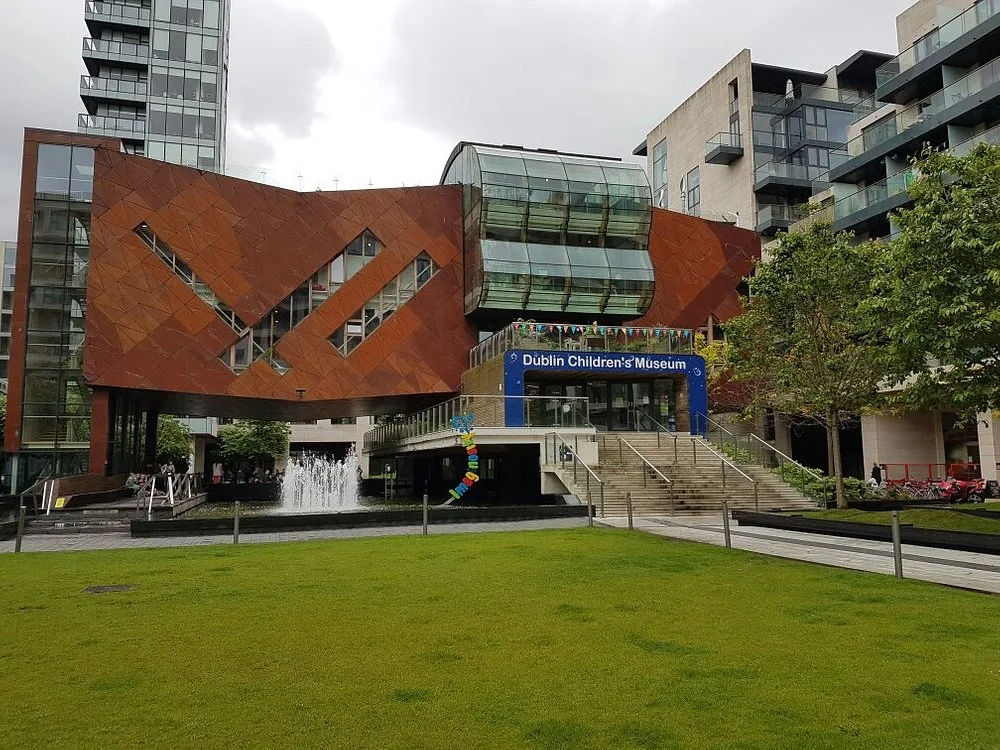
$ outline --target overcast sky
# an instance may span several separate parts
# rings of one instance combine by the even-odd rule
[[[474,0],[232,0],[228,156],[230,173],[305,190],[436,184],[447,156],[458,140],[478,140],[627,157],[648,131],[742,48],[752,48],[754,61],[824,71],[861,49],[895,52],[894,19],[912,0]],[[80,110],[79,77],[82,73],[83,0],[35,0],[3,3],[8,32],[0,53],[0,239],[15,238],[23,127],[28,126],[73,130]]]

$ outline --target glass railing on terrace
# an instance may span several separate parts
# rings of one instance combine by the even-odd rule
[[[1000,0],[981,0],[972,7],[953,18],[920,40],[895,58],[882,65],[876,72],[876,85],[882,86],[893,78],[911,68],[943,47],[1000,13]]]
[[[124,19],[133,19],[139,21],[149,21],[151,17],[150,8],[114,2],[103,2],[96,0],[87,0],[85,7],[85,16],[107,16]]]
[[[817,181],[825,177],[828,173],[828,169],[823,167],[771,161],[757,167],[755,171],[755,182],[760,182],[769,178]]]
[[[148,44],[141,44],[128,42],[112,41],[89,38],[83,38],[83,51],[85,55],[88,53],[97,53],[141,58],[147,60],[149,59],[149,48]]]
[[[471,349],[469,354],[470,368],[487,362],[513,349],[567,351],[627,352],[669,354],[693,354],[693,332],[688,329],[636,326],[610,326],[589,324],[539,323],[529,321],[513,323]]]
[[[706,154],[710,154],[714,150],[721,147],[734,148],[742,148],[742,138],[740,133],[736,133],[725,131],[716,134],[706,142]]]
[[[846,144],[845,150],[848,158],[856,157],[957,104],[1000,81],[1000,57],[984,65],[957,81],[899,112],[875,123]]]
[[[461,395],[450,400],[392,422],[377,426],[365,434],[364,447],[366,451],[398,444],[406,440],[439,433],[455,433],[452,421],[457,416],[474,416],[474,429],[505,427],[507,416],[514,409],[525,428],[594,429],[589,420],[589,401],[587,397],[478,395]]]
[[[101,135],[107,132],[122,133],[139,137],[144,135],[147,121],[143,120],[118,117],[79,114],[78,119],[78,126],[81,131],[87,133]]]
[[[135,95],[145,97],[148,90],[148,84],[144,81],[136,81],[105,78],[83,75],[80,82],[81,94],[93,91]]]
[[[774,108],[793,106],[801,100],[814,100],[832,102],[852,105],[852,109],[859,117],[874,111],[876,103],[873,96],[865,92],[806,84],[801,84],[794,87],[790,94],[776,94],[760,92],[753,92],[753,102],[755,106]]]
[[[757,227],[774,222],[793,223],[805,218],[809,215],[809,211],[802,207],[797,205],[768,205],[758,209],[757,220]]]
[[[834,215],[837,220],[846,218],[870,206],[906,191],[919,173],[911,167],[873,185],[867,186],[848,196],[837,201],[834,205]],[[980,143],[1000,144],[1000,124],[955,145],[949,151],[958,156],[966,156]]]

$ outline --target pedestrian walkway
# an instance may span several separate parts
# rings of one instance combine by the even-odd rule
[[[23,537],[22,552],[48,552],[197,546],[232,544],[232,534],[199,536],[133,538],[126,532],[108,533],[58,534],[30,534]],[[422,534],[421,525],[343,529],[325,529],[299,532],[245,533],[240,536],[240,544],[248,544],[411,535]],[[579,528],[587,525],[587,518],[558,518],[505,522],[482,522],[443,524],[431,524],[428,532],[433,535],[502,531]],[[0,553],[13,553],[15,541],[0,542]]]
[[[805,532],[742,526],[731,522],[731,540],[734,548],[763,554],[864,571],[894,575],[892,543],[813,534]],[[903,545],[903,577],[992,593],[1000,593],[1000,557],[984,554],[907,545]],[[720,516],[674,517],[660,516],[635,518],[634,528],[653,534],[689,541],[719,545],[724,545],[723,521]],[[607,518],[597,521],[606,526],[619,528],[627,527],[627,518]]]

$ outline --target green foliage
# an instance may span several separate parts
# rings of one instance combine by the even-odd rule
[[[191,447],[191,431],[175,417],[161,414],[158,419],[157,428],[157,462],[177,462],[185,461],[189,458]]]
[[[844,415],[874,404],[885,372],[880,345],[882,337],[877,316],[870,314],[872,289],[878,275],[880,247],[872,243],[855,244],[849,235],[835,234],[828,222],[818,221],[802,230],[781,235],[771,257],[759,264],[750,283],[751,296],[742,315],[726,324],[729,346],[728,357],[736,379],[755,383],[754,395],[757,405],[810,416],[825,421],[835,456],[838,505],[846,505],[839,456],[839,425]]]
[[[1000,693],[996,632],[1000,601],[977,593],[626,532],[581,529],[365,539],[30,555],[0,555],[0,695],[4,747],[195,746],[430,748],[887,747],[979,748],[997,746]],[[106,583],[134,584],[128,593],[82,594],[84,587]],[[42,647],[33,645],[55,622],[65,626]]]
[[[247,462],[262,465],[282,457],[287,453],[290,435],[290,427],[287,423],[256,420],[243,420],[219,428],[220,453],[228,460],[237,463]]]
[[[926,151],[916,166],[919,176],[908,189],[915,205],[893,217],[901,230],[888,247],[886,277],[880,285],[877,309],[885,318],[894,383],[907,383],[895,400],[901,405],[912,408],[947,408],[969,415],[1000,405],[1000,184],[1000,146],[982,144],[964,158],[945,152]],[[941,367],[927,368],[928,360],[937,360]]]
[[[951,509],[905,509],[900,512],[900,522],[921,528],[965,531],[977,533],[1000,534],[1000,512],[996,519],[962,513]],[[887,511],[864,511],[855,509],[843,510],[833,510],[804,513],[807,517],[812,518],[884,525],[892,525],[891,513]]]

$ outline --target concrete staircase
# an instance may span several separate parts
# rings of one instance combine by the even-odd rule
[[[753,510],[797,509],[816,508],[816,502],[806,497],[764,468],[755,466],[740,466],[740,471],[757,481],[757,496],[755,501],[754,484],[727,465],[723,482],[722,460],[711,451],[716,449],[702,439],[685,433],[677,433],[676,450],[671,434],[643,433],[602,433],[598,435],[600,461],[594,470],[604,483],[603,515],[622,516],[626,514],[626,493],[631,492],[633,515],[702,514],[717,514],[722,512],[722,500],[725,495],[730,509]],[[577,481],[573,482],[571,464],[565,470],[556,470],[567,487],[585,502],[586,495],[581,468],[577,472]],[[631,445],[672,482],[667,483],[634,452],[618,440],[619,436]],[[592,480],[592,497],[596,514],[601,515],[600,493],[594,489]]]

